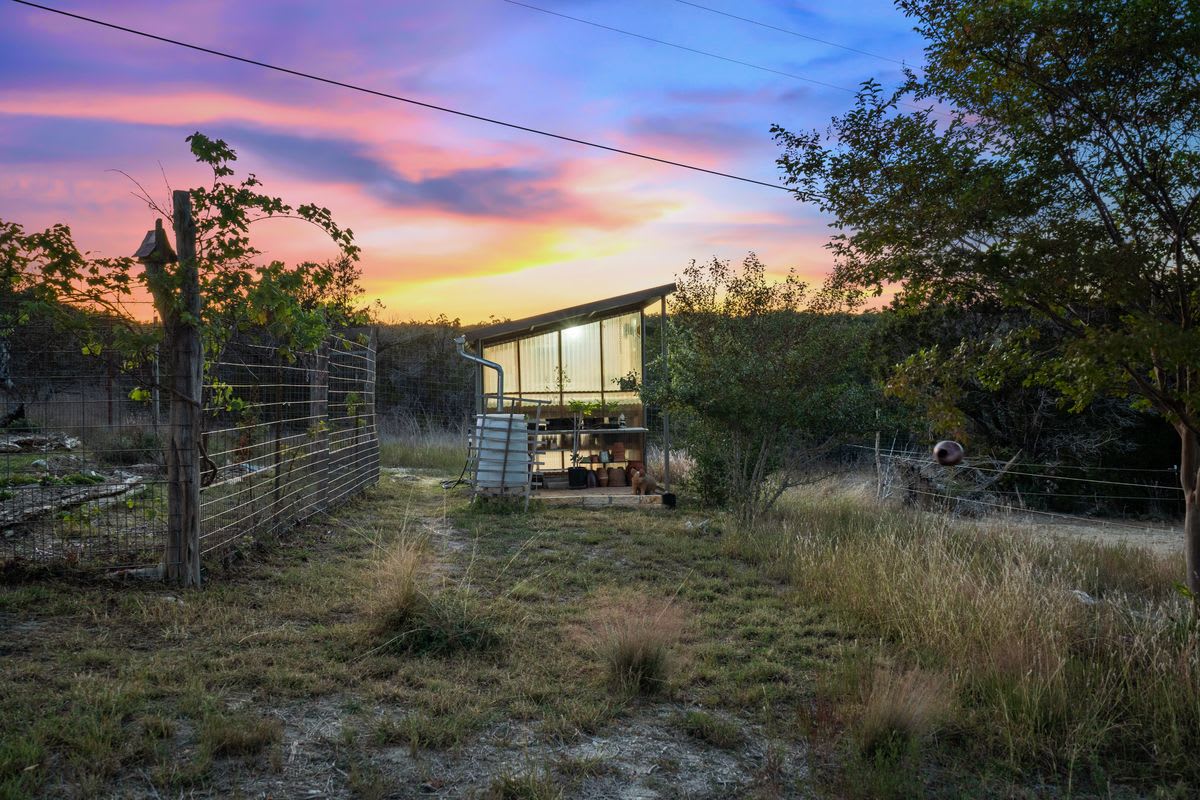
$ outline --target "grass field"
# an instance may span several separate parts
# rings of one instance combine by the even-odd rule
[[[0,797],[332,796],[337,797],[644,797],[1192,796],[1197,729],[1195,630],[1170,586],[1177,564],[1139,551],[1034,542],[1015,534],[985,541],[926,516],[884,513],[851,501],[798,498],[762,531],[736,531],[724,517],[699,511],[542,509],[523,515],[470,507],[462,494],[439,488],[446,470],[416,474],[388,469],[379,488],[209,578],[200,593],[103,582],[11,582],[0,588]],[[1070,593],[1075,588],[1099,600],[1087,606]]]

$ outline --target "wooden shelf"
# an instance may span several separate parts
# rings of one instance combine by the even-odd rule
[[[624,428],[587,428],[576,431],[572,429],[563,429],[543,430],[531,431],[532,435],[539,436],[572,435],[576,433],[583,434],[610,434],[633,433],[647,433],[649,428],[641,427],[626,427]]]

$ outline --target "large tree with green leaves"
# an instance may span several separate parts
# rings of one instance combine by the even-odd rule
[[[823,132],[794,133],[776,126],[782,172],[800,200],[816,203],[835,217],[836,285],[850,291],[894,287],[899,308],[991,301],[1032,310],[1062,334],[1044,338],[1035,324],[988,337],[976,366],[985,379],[1019,371],[1061,392],[1078,409],[1100,395],[1118,395],[1164,415],[1179,434],[1181,485],[1186,501],[1187,586],[1200,593],[1200,237],[1200,6],[1181,0],[1007,0],[990,4],[962,0],[898,0],[926,40],[927,67],[893,95],[865,83],[853,108]]]

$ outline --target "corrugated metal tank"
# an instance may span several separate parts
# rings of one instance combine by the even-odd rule
[[[525,414],[493,413],[477,415],[475,419],[475,438],[477,457],[474,487],[478,490],[505,491],[524,489],[529,480],[530,453],[529,436]]]

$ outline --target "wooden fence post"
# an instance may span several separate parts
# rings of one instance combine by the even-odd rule
[[[171,308],[163,309],[171,362],[170,440],[167,453],[168,499],[168,532],[166,576],[169,581],[185,586],[200,587],[200,470],[199,447],[201,434],[203,357],[200,326],[200,297],[196,245],[196,233],[189,193],[183,189],[173,192],[173,216],[178,259],[179,297]]]

